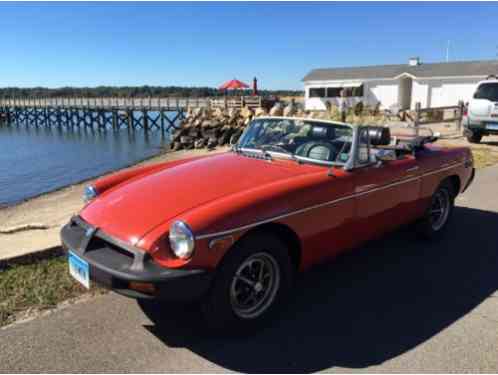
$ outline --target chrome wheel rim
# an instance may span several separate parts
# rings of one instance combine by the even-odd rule
[[[440,189],[434,196],[432,200],[430,215],[432,228],[434,231],[438,231],[443,227],[447,220],[449,214],[450,202],[450,197],[448,191],[445,189]]]
[[[230,300],[233,311],[238,316],[245,319],[250,319],[258,317],[270,307],[274,300],[280,285],[280,269],[278,264],[274,257],[270,254],[261,252],[253,255],[246,259],[238,268],[232,280],[230,288]]]

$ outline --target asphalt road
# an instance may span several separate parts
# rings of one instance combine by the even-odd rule
[[[210,372],[231,371],[254,372],[366,371],[373,372],[498,372],[498,196],[498,166],[479,173],[472,188],[458,200],[450,230],[442,240],[436,243],[420,242],[408,227],[343,257],[333,263],[310,271],[298,281],[294,296],[280,319],[270,327],[246,339],[216,339],[200,334],[199,317],[195,309],[166,306],[160,311],[157,305],[148,304],[143,312],[135,301],[112,294],[96,297],[27,322],[8,327],[0,331],[0,372]]]

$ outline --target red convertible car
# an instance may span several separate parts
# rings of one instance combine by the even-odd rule
[[[425,237],[435,237],[445,229],[451,214],[455,197],[466,189],[474,177],[473,158],[469,148],[444,148],[433,144],[434,136],[393,137],[387,127],[360,126],[310,119],[268,117],[254,119],[230,151],[131,169],[102,178],[85,189],[86,206],[61,231],[62,243],[68,254],[70,273],[88,288],[93,281],[129,297],[177,300],[199,300],[207,322],[212,327],[233,330],[252,328],[271,317],[290,291],[295,274],[412,221]]]

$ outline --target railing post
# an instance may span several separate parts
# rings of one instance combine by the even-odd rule
[[[457,122],[457,129],[459,132],[461,131],[463,116],[465,104],[464,103],[461,99],[458,103],[459,109],[459,114]]]
[[[414,124],[416,132],[416,136],[420,135],[419,134],[419,130],[421,114],[421,104],[420,102],[416,102],[415,107],[415,119]]]
[[[118,129],[118,111],[116,107],[112,108],[111,107],[112,115],[112,126],[114,131],[117,131]]]
[[[164,132],[165,116],[164,111],[162,107],[159,107],[160,119],[160,123],[161,131]]]
[[[149,128],[148,115],[148,110],[146,109],[142,105],[143,122],[143,127],[145,132],[147,132]]]

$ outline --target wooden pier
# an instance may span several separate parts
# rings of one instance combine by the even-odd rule
[[[169,131],[173,128],[177,128],[179,121],[185,118],[186,112],[193,108],[240,108],[246,106],[254,108],[261,105],[261,97],[219,97],[217,98],[60,98],[38,99],[21,99],[17,98],[5,99],[0,99],[0,124],[15,125],[22,125],[38,127],[59,127],[68,128],[81,127],[102,130],[119,130],[124,129],[133,130],[137,129]]]

